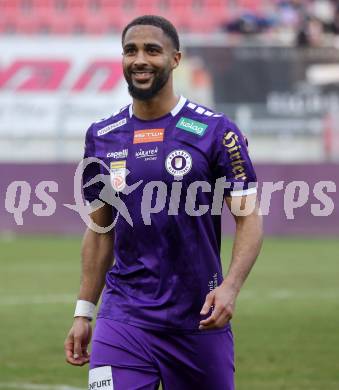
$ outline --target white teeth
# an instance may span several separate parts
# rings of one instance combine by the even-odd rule
[[[134,74],[137,75],[144,77],[151,76],[152,73],[148,72],[138,72]]]

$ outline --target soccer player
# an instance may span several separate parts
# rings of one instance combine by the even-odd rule
[[[130,214],[132,222],[122,216],[108,199],[101,208],[92,209],[91,220],[98,226],[107,227],[114,221],[116,226],[106,234],[90,226],[85,233],[82,246],[82,275],[79,296],[74,315],[74,322],[65,342],[66,359],[70,364],[81,366],[90,361],[89,389],[140,390],[157,389],[161,381],[164,390],[182,390],[199,389],[234,390],[234,362],[233,339],[230,323],[238,294],[259,253],[262,240],[262,223],[256,204],[256,176],[248,155],[246,140],[234,123],[226,117],[174,93],[172,73],[179,65],[181,57],[178,35],[172,24],[164,18],[156,16],[141,16],[127,25],[122,34],[123,58],[123,70],[133,102],[109,118],[92,124],[86,134],[85,157],[94,157],[104,164],[91,164],[84,173],[84,195],[89,204],[103,197],[104,185],[92,179],[109,169],[113,196],[118,196]],[[214,202],[223,182],[221,201],[226,203],[234,215],[236,227],[231,262],[223,278],[220,255],[221,233],[221,217]],[[91,337],[91,319],[103,288],[102,302],[98,313],[90,358],[87,350]],[[241,214],[233,210],[248,203],[255,204],[249,212]]]

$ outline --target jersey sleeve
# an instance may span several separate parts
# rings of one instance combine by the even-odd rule
[[[248,142],[236,125],[225,117],[222,117],[216,129],[214,157],[215,179],[225,177],[228,184],[225,190],[225,196],[242,196],[256,193],[257,183],[257,178],[248,151]]]
[[[99,199],[99,195],[104,186],[104,182],[98,181],[94,183],[87,187],[84,186],[91,180],[101,173],[100,167],[100,163],[93,162],[87,165],[85,160],[92,157],[94,158],[96,157],[95,152],[95,146],[93,138],[93,125],[91,125],[87,131],[85,141],[84,153],[83,162],[83,173],[82,180],[83,194],[86,201],[90,203],[95,200]]]

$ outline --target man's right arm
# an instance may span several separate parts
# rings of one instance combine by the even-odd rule
[[[103,234],[96,232],[89,227],[85,232],[82,245],[82,266],[80,290],[78,298],[80,300],[97,304],[104,286],[106,273],[113,263],[113,249],[114,235],[112,231]],[[72,327],[65,341],[64,348],[65,346],[66,361],[71,364],[81,366],[85,364],[89,361],[89,356],[87,352],[87,348],[91,338],[91,327],[90,320],[83,316],[76,316]],[[110,205],[105,205],[90,215],[93,222],[102,227],[109,226],[112,222],[112,210]]]

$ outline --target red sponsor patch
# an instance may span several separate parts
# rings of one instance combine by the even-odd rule
[[[153,129],[139,130],[135,130],[134,133],[133,144],[145,143],[154,142],[163,142],[164,134],[164,130],[163,128],[161,129]]]

